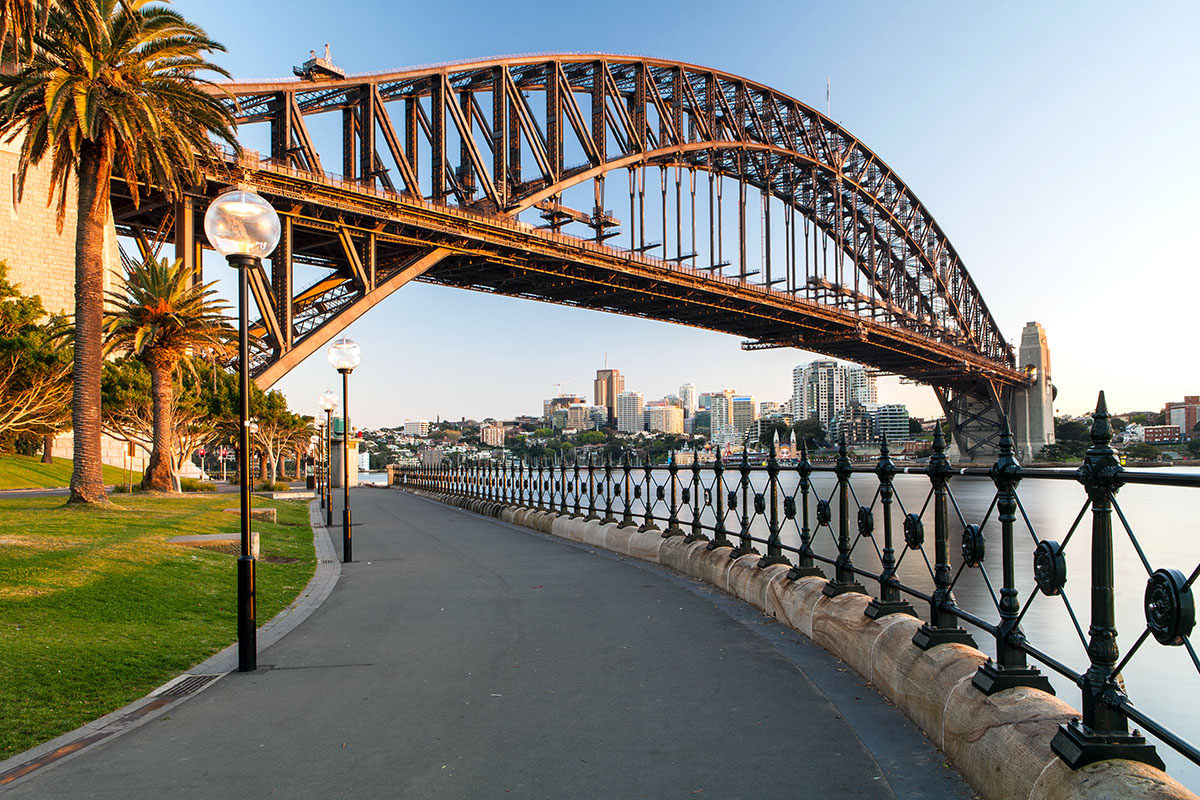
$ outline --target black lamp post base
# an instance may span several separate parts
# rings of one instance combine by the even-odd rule
[[[1077,719],[1060,726],[1051,743],[1051,749],[1065,764],[1073,770],[1098,761],[1116,758],[1140,762],[1165,771],[1165,764],[1158,755],[1153,745],[1147,744],[1145,738],[1138,734],[1104,734],[1093,731]]]
[[[912,639],[913,644],[924,651],[943,644],[957,643],[977,648],[977,644],[971,635],[964,628],[937,628],[932,626],[925,622]]]
[[[990,658],[987,662],[979,667],[972,681],[973,685],[987,696],[1011,688],[1022,687],[1038,689],[1053,695],[1055,692],[1047,677],[1034,667],[1002,667]]]
[[[255,592],[255,561],[250,555],[239,556],[237,564],[238,592],[238,670],[244,672],[256,670],[256,615]]]

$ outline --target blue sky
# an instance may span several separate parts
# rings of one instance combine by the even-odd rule
[[[248,2],[181,0],[173,4],[229,49],[219,60],[238,79],[280,77],[328,40],[336,62],[351,73],[502,54],[599,51],[673,58],[732,71],[824,108],[827,77],[832,87],[831,115],[885,159],[920,197],[949,235],[1011,342],[1029,319],[1047,327],[1061,412],[1088,411],[1103,388],[1113,409],[1160,409],[1165,401],[1200,391],[1195,322],[1200,242],[1197,214],[1200,61],[1193,36],[1200,27],[1200,5],[1179,3],[807,3],[617,2],[547,6],[492,3]],[[627,386],[657,398],[690,380],[702,391],[731,387],[768,401],[790,395],[791,368],[814,357],[798,351],[741,352],[738,338],[652,322],[433,287],[409,285],[348,329],[363,344],[363,363],[353,377],[355,423],[372,428],[410,418],[506,416],[537,412],[557,381],[585,396],[604,358],[627,374]],[[295,409],[312,414],[316,398],[337,376],[318,353],[278,383]],[[931,390],[884,379],[880,400],[907,402],[915,414],[939,414]],[[224,268],[210,260],[208,278]]]

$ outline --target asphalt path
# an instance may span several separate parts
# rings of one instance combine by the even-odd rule
[[[741,602],[664,569],[483,518],[396,491],[354,490],[354,555],[329,598],[305,623],[260,654],[258,672],[230,674],[162,717],[16,783],[6,793],[13,798],[568,798],[970,798],[970,790],[910,723],[833,657]],[[340,549],[340,527],[330,531]]]

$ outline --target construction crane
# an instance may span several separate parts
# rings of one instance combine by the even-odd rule
[[[563,396],[561,387],[572,382],[568,380],[566,381],[557,382],[552,384],[556,389],[556,397],[560,397]]]

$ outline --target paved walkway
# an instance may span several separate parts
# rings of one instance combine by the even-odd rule
[[[230,674],[171,712],[72,759],[35,773],[9,790],[12,798],[501,798],[763,798],[810,796],[884,798],[970,798],[972,793],[910,723],[823,651],[732,598],[662,569],[519,529],[394,491],[361,489],[354,492],[356,563],[347,565],[329,598],[305,623],[260,654],[257,673]]]

